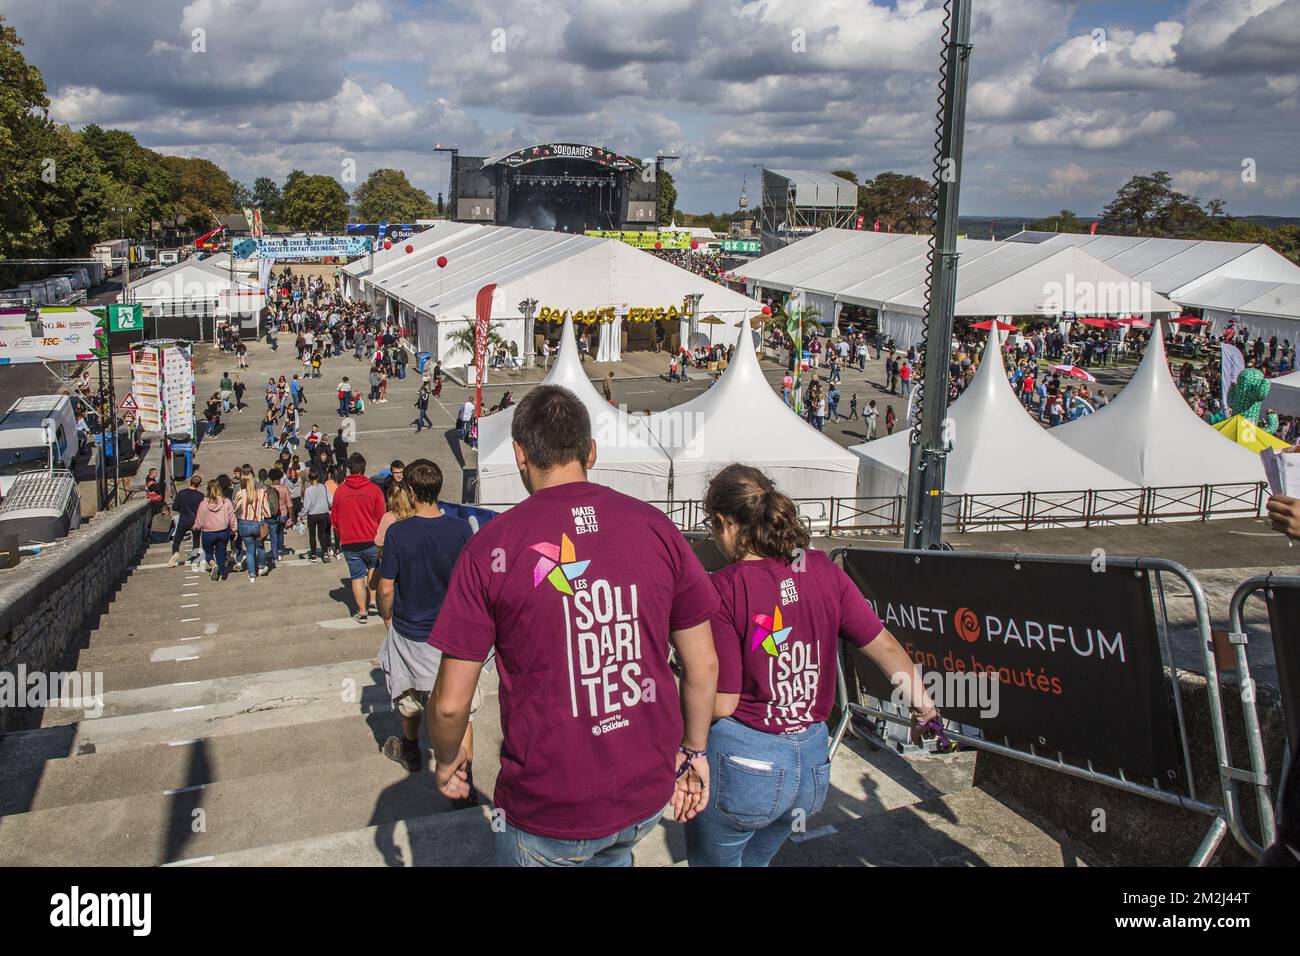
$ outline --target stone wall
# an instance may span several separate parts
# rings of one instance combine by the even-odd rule
[[[21,664],[27,673],[56,671],[69,650],[86,628],[95,623],[108,599],[118,589],[145,549],[149,510],[148,503],[143,499],[100,514],[34,557],[25,557],[16,568],[0,570],[0,670],[15,674]],[[37,715],[31,711],[4,706],[0,703],[0,733],[28,726]]]

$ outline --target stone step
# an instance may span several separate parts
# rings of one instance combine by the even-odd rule
[[[282,644],[270,643],[240,651],[222,647],[222,640],[192,641],[155,647],[146,661],[95,667],[79,661],[77,668],[80,672],[94,671],[102,673],[104,689],[119,692],[129,690],[307,667],[328,665],[362,659],[368,654],[374,660],[382,640],[383,628],[377,624],[355,630],[332,630],[316,629],[316,640]]]
[[[77,866],[154,865],[378,825],[393,824],[399,820],[454,809],[436,790],[431,772],[411,774],[375,751],[365,757],[334,763],[309,765],[204,785],[144,793],[6,816],[0,823],[0,866],[56,865]]]
[[[363,759],[377,753],[384,740],[400,733],[397,717],[389,710],[250,730],[244,732],[90,753],[68,753],[66,744],[47,739],[48,747],[1,750],[7,772],[0,780],[0,816],[117,798],[134,794],[153,794],[169,789],[245,778],[268,772]],[[485,793],[491,795],[499,767],[500,730],[495,707],[475,715],[475,781]]]
[[[978,789],[966,790],[833,824],[825,811],[809,820],[807,832],[789,839],[773,861],[774,866],[1025,866],[1054,867],[1087,865],[1073,846],[1045,831]],[[491,811],[484,809],[407,818],[393,825],[378,825],[217,855],[201,863],[212,866],[491,866],[493,861]],[[685,828],[667,816],[634,850],[634,866],[686,866]]]

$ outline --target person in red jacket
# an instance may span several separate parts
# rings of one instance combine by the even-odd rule
[[[375,592],[368,589],[367,582],[371,571],[378,567],[378,549],[374,541],[379,524],[386,510],[383,492],[365,476],[366,460],[360,453],[353,453],[347,458],[348,476],[335,492],[331,513],[332,519],[349,571],[353,596],[358,608],[355,618],[359,623],[367,623],[369,607],[377,605]]]

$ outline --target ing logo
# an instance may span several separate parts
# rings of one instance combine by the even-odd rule
[[[957,634],[962,640],[968,643],[973,643],[979,639],[981,631],[978,615],[969,608],[961,607],[955,613],[953,619],[954,627]]]

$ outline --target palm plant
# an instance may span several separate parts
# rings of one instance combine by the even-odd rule
[[[465,328],[456,330],[448,335],[448,342],[453,348],[453,355],[455,349],[463,349],[470,357],[471,362],[475,353],[476,337],[475,331],[476,323],[471,319],[466,319],[467,324]],[[507,346],[507,341],[498,333],[502,323],[494,322],[489,324],[487,339],[487,345],[490,352],[501,346]]]

